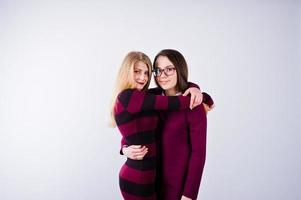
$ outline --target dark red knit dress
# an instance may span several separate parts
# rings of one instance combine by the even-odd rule
[[[126,162],[122,167],[119,174],[119,183],[122,194],[125,200],[155,200],[156,198],[155,186],[156,168],[156,144],[155,137],[158,120],[158,115],[156,110],[171,110],[184,109],[189,107],[190,98],[181,96],[168,96],[156,95],[136,90],[137,89],[127,89],[119,94],[115,107],[115,119],[118,127],[122,135],[122,144],[131,145],[144,145],[148,148],[148,152],[143,160],[133,160],[128,158]]]

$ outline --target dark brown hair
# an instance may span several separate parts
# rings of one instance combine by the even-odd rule
[[[157,62],[156,62],[159,56],[164,56],[168,58],[172,63],[176,69],[177,75],[177,84],[176,86],[179,91],[184,92],[188,87],[188,67],[185,59],[183,55],[179,52],[175,50],[171,49],[165,49],[161,51],[156,55],[156,56],[153,63],[153,69],[157,68]],[[160,87],[160,86],[155,79],[155,81],[158,87]]]

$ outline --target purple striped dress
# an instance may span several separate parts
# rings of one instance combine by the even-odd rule
[[[190,107],[189,106],[190,98],[182,96],[168,96],[156,95],[134,89],[126,89],[119,94],[115,106],[115,119],[118,127],[122,135],[122,140],[121,145],[143,145],[148,148],[148,152],[143,160],[133,160],[129,158],[122,167],[119,174],[119,184],[122,195],[125,200],[155,200],[156,198],[155,184],[156,172],[156,143],[155,138],[158,120],[158,113],[155,111],[162,110],[182,110]]]

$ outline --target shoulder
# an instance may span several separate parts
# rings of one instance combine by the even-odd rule
[[[121,92],[120,92],[118,96],[118,100],[124,103],[128,104],[129,101],[135,99],[135,100],[144,99],[147,94],[147,92],[138,90],[139,89],[126,89]]]
[[[197,112],[205,112],[205,109],[203,103],[201,103],[201,104],[195,107],[191,110],[192,109],[187,109],[189,113],[190,111],[190,113]]]
[[[118,96],[128,94],[133,92],[135,90],[133,89],[126,89],[122,91],[118,94],[120,95]]]
[[[118,98],[122,98],[120,99],[131,96],[135,91],[139,91],[136,89],[126,89],[122,91],[118,94]]]
[[[118,94],[117,100],[118,98],[118,101],[122,102],[122,103],[127,105],[129,102],[129,101],[135,90],[136,89],[126,89],[122,91]]]
[[[191,110],[192,109],[187,109],[187,114],[189,118],[198,117],[206,117],[206,112],[203,104],[201,104],[197,106]]]

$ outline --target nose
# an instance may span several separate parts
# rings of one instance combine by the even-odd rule
[[[142,73],[141,73],[138,78],[140,79],[138,80],[145,80],[146,79],[146,75]]]

